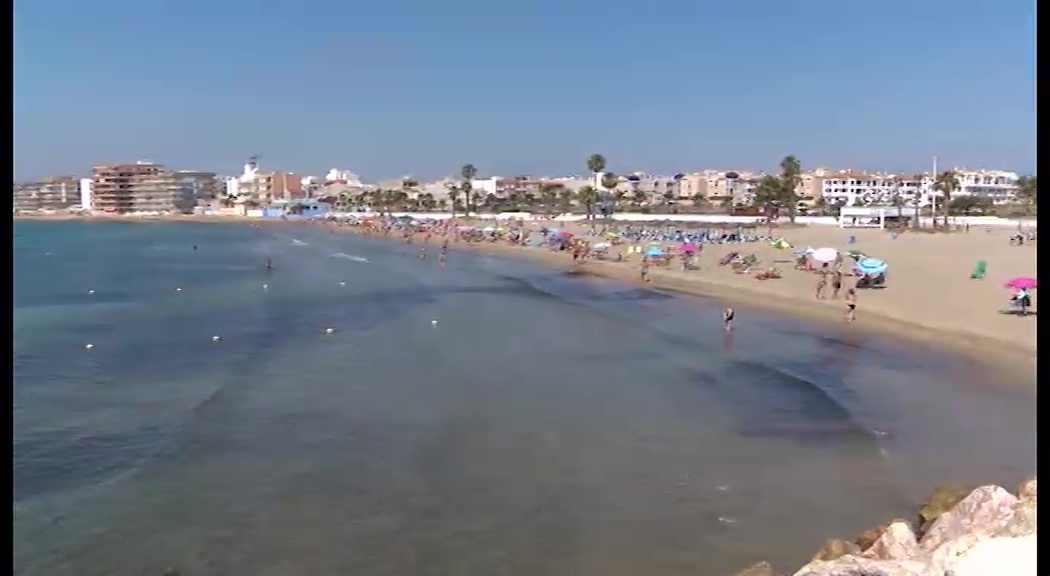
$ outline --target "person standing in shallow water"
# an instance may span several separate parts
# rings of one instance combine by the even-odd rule
[[[649,272],[650,262],[648,256],[643,256],[640,267],[640,274],[642,282],[649,282]]]
[[[846,300],[847,309],[845,317],[846,323],[853,323],[855,320],[855,315],[857,296],[855,289],[851,288],[847,291]]]
[[[732,330],[733,322],[735,318],[735,310],[731,307],[726,307],[723,312],[723,321],[726,333]]]

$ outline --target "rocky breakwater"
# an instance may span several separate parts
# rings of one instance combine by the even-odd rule
[[[829,540],[810,562],[793,574],[797,576],[1036,576],[1036,551],[1037,481],[1031,478],[1021,484],[1016,495],[999,486],[991,485],[970,489],[953,485],[938,486],[920,509],[916,524],[897,518],[865,532],[851,541],[837,539]],[[736,576],[778,576],[768,563],[761,563],[739,572]]]

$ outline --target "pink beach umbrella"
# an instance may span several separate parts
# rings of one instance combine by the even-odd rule
[[[1028,290],[1037,288],[1037,282],[1036,278],[1030,277],[1017,277],[1012,279],[1011,279],[1004,284],[1005,287],[1013,289],[1019,289]]]
[[[695,244],[689,243],[683,243],[678,247],[680,251],[689,253],[692,252],[696,252],[697,248]]]

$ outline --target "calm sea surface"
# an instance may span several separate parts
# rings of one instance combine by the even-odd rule
[[[911,515],[916,501],[938,480],[1014,483],[1035,470],[1035,396],[1033,383],[1010,383],[969,361],[905,344],[740,309],[734,335],[721,332],[718,302],[652,292],[612,281],[574,277],[532,263],[454,251],[444,271],[403,244],[292,226],[15,222],[14,548],[17,575],[144,576],[175,568],[183,575],[716,575],[764,558],[786,567],[805,561],[829,536],[848,536],[894,515]]]

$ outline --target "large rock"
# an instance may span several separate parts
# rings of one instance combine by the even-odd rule
[[[867,551],[883,534],[892,522],[879,525],[862,533],[855,538],[854,542],[861,552]]]
[[[734,576],[776,576],[776,575],[771,565],[767,562],[763,561],[753,565],[735,574]]]
[[[976,488],[955,506],[942,514],[936,520],[924,533],[920,543],[920,549],[924,552],[932,552],[946,542],[957,539],[965,535],[990,536],[1003,531],[1013,519],[1020,500],[999,486],[990,485]]]
[[[922,504],[918,516],[918,534],[922,536],[931,525],[944,513],[951,510],[973,490],[957,484],[942,484],[935,487],[931,494]]]
[[[882,560],[866,558],[852,555],[847,555],[832,561],[824,562],[812,562],[796,572],[793,576],[943,576],[943,572],[937,573],[925,562],[909,560]]]
[[[812,557],[811,562],[823,562],[833,560],[843,556],[852,554],[857,555],[862,551],[853,543],[838,539],[831,539],[826,541],[825,545]]]
[[[1030,501],[1034,504],[1037,499],[1037,478],[1032,478],[1021,483],[1018,490],[1018,498],[1023,501]]]
[[[958,558],[953,566],[945,566],[955,576],[984,576],[993,575],[1026,576],[1037,576],[1037,535],[1033,535],[1016,538],[991,538],[979,542]]]
[[[902,560],[912,557],[918,549],[918,541],[909,523],[902,521],[894,521],[885,528],[883,532],[875,542],[863,552],[863,556],[867,558],[890,560]]]

